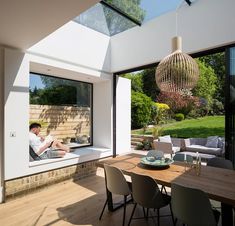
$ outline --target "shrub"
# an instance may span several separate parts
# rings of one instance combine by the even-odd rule
[[[213,99],[212,104],[212,110],[211,114],[214,115],[223,115],[224,113],[224,107],[223,103],[216,99]]]
[[[131,98],[131,116],[132,114],[131,121],[132,129],[136,129],[141,128],[145,126],[151,122],[152,107],[155,103],[149,97],[142,93],[132,91]]]
[[[153,139],[156,139],[163,134],[163,132],[164,128],[162,127],[156,126],[152,128],[152,133]]]
[[[180,113],[177,113],[177,115],[176,113],[174,117],[176,121],[180,121],[184,120],[185,116],[184,118],[184,114]]]
[[[157,97],[158,102],[163,102],[167,104],[170,108],[170,113],[173,115],[178,112],[180,112],[184,114],[186,116],[190,111],[196,107],[200,106],[199,98],[197,97],[192,96],[191,92],[189,91],[187,92],[185,91],[181,93],[169,92],[161,92]]]
[[[142,142],[138,143],[137,142],[136,149],[137,150],[143,150],[144,146]]]
[[[167,104],[163,103],[156,103],[157,109],[156,122],[156,124],[161,124],[165,123],[165,122],[167,119],[169,114],[168,113],[168,112],[170,108]]]

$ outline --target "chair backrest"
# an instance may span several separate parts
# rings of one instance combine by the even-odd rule
[[[172,183],[171,190],[171,198],[173,215],[178,219],[182,221],[182,223],[186,224],[190,226],[199,226],[201,225],[206,226],[212,226],[216,225],[216,221],[211,206],[209,199],[206,194],[202,191],[197,189],[185,187]]]
[[[162,193],[161,193],[157,184],[154,179],[150,177],[145,175],[141,175],[132,173],[131,175],[132,183],[132,193],[134,201],[140,205],[147,208],[157,208],[158,204],[159,205],[159,208],[163,202]]]
[[[163,142],[155,140],[152,142],[154,142],[154,146],[155,150],[160,151],[162,151],[167,154],[171,154],[173,153],[172,148],[173,147],[172,143],[167,142]]]
[[[223,158],[221,157],[214,157],[216,158],[212,158],[208,160],[207,165],[209,166],[228,169],[233,169],[233,165],[231,161]]]
[[[131,192],[129,188],[128,184],[123,174],[120,169],[116,168],[116,167],[105,164],[104,166],[105,172],[106,184],[107,188],[111,193],[121,195],[129,195]]]
[[[148,151],[148,152],[146,156],[148,157],[152,156],[156,158],[160,158],[164,157],[164,155],[163,151],[152,150]]]
[[[177,161],[184,162],[185,159],[184,154],[178,153],[176,153],[173,158],[174,161]],[[188,163],[192,163],[193,161],[193,157],[191,155],[187,155],[186,153],[186,160]]]

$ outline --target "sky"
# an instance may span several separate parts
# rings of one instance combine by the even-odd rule
[[[146,12],[146,16],[144,22],[145,22],[154,18],[165,13],[175,10],[181,5],[184,0],[142,0],[141,2],[141,6]]]
[[[31,72],[30,74],[30,88],[31,90],[35,88],[36,87],[39,89],[44,87],[43,83],[41,81],[40,76],[32,74]]]

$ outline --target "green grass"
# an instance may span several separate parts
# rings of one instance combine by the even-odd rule
[[[167,124],[161,125],[164,127],[163,134],[164,135],[170,135],[173,137],[185,138],[192,137],[204,137],[213,136],[215,135],[224,137],[225,127],[225,117],[223,116],[207,116],[202,118],[194,119],[188,119],[178,122]],[[134,134],[143,134],[143,129],[139,130],[135,130],[131,132]],[[145,134],[152,134],[152,130],[148,129]]]

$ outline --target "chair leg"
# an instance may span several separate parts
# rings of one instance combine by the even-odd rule
[[[158,207],[157,212],[157,218],[158,226],[160,226],[160,211]]]
[[[173,211],[172,210],[172,206],[170,202],[169,207],[170,205],[171,218],[172,216],[173,225],[176,226],[177,221],[177,217],[175,220],[174,218]]]
[[[138,203],[135,203],[132,211],[130,219],[128,223],[128,226],[129,226],[133,217],[137,204]]]
[[[122,225],[124,226],[125,225],[125,221],[126,209],[126,203],[127,197],[128,196],[124,195],[124,204],[123,217],[123,224]]]
[[[162,185],[161,189],[161,193],[163,193],[163,189],[166,195],[167,193],[166,189],[164,185]]]
[[[146,220],[148,221],[149,213],[149,208],[147,208]]]
[[[145,208],[143,207],[142,206],[144,217],[145,219],[146,217]]]
[[[108,199],[106,199],[106,200],[101,213],[99,219],[100,220],[101,220],[103,213],[108,202]]]

